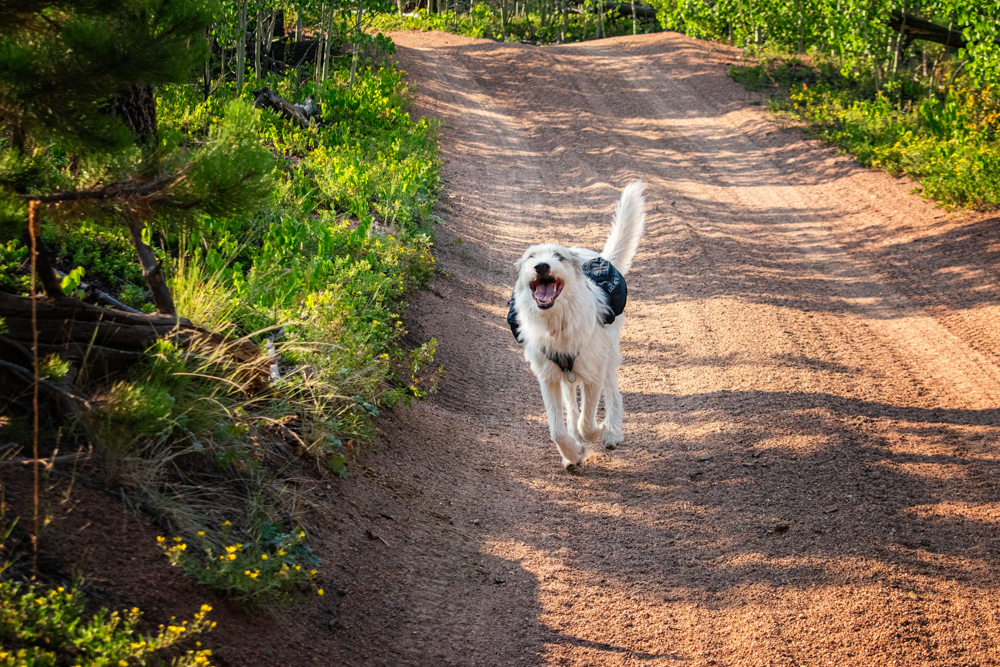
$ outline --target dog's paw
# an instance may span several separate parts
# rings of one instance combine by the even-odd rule
[[[605,427],[601,435],[600,440],[608,450],[613,450],[617,448],[619,444],[623,441],[624,437],[622,432],[616,429],[609,427]]]
[[[583,467],[584,462],[582,459],[575,463],[570,461],[566,459],[563,459],[563,465],[566,472],[571,473],[577,473],[581,471]]]

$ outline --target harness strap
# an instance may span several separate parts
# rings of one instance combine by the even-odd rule
[[[566,353],[558,353],[554,352],[547,354],[547,358],[554,363],[564,372],[572,372],[576,355],[570,355]]]

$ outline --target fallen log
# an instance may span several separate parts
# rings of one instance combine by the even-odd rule
[[[102,306],[110,307],[127,312],[141,315],[141,311],[133,308],[112,297],[108,294],[100,290],[86,282],[80,282],[79,287],[87,294],[89,299]],[[66,274],[58,270],[54,270],[56,276],[61,280],[66,278]]]
[[[259,363],[262,375],[267,376],[268,358],[253,341],[244,338],[232,339],[197,327],[187,319],[168,315],[134,313],[93,305],[71,297],[35,297],[39,355],[58,353],[64,360],[96,362],[101,361],[110,371],[139,361],[143,352],[160,339],[168,339],[185,348],[194,344],[207,349],[224,349],[226,357],[240,363]],[[7,331],[0,342],[23,357],[32,347],[31,298],[0,293],[0,317],[6,321]]]
[[[905,35],[908,41],[919,40],[929,41],[958,49],[965,48],[969,42],[963,37],[963,27],[944,27],[908,13],[893,9],[890,13],[889,19],[880,21],[881,23],[900,33]],[[993,41],[1000,45],[1000,37],[995,37]]]
[[[305,105],[289,102],[265,86],[263,89],[252,91],[256,97],[254,104],[256,108],[265,108],[270,109],[289,120],[297,123],[304,128],[308,128],[312,118],[316,118],[318,123],[319,109],[313,103],[312,98],[308,98]]]

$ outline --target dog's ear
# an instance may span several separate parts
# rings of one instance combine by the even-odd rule
[[[564,253],[568,261],[578,270],[582,271],[582,265],[586,259],[581,255],[574,249],[570,249]]]

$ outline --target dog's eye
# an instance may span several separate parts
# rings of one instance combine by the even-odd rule
[[[564,258],[561,254],[557,253],[554,253],[554,257],[558,260],[563,262]]]

